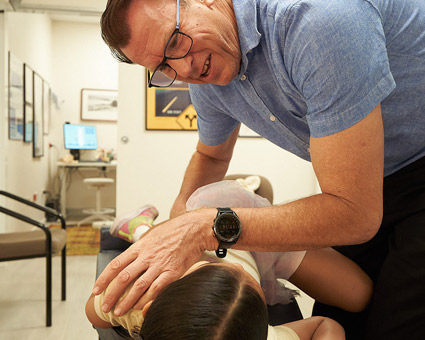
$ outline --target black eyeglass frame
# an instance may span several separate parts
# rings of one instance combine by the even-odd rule
[[[193,39],[188,35],[184,33],[179,30],[179,0],[177,0],[176,27],[169,39],[164,49],[164,56],[160,64],[156,67],[152,73],[152,75],[148,69],[148,88],[155,87],[162,88],[171,86],[174,82],[177,76],[177,72],[165,61],[169,60],[175,60],[182,59],[188,55],[192,47],[193,43]],[[165,54],[169,45],[173,38],[177,33],[183,35],[189,38],[191,42],[190,46],[187,52],[183,56],[179,57],[170,57]],[[158,69],[164,66],[168,66],[167,67],[174,71],[174,77],[168,85],[158,85],[152,84],[152,80],[156,72],[160,70]]]

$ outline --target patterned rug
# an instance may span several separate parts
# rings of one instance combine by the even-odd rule
[[[89,225],[84,225],[79,227],[67,225],[67,241],[66,245],[67,249],[67,256],[88,255],[97,255],[99,251],[100,243],[100,230]],[[60,226],[53,225],[51,228],[59,228]]]

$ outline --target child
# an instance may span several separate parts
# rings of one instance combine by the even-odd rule
[[[98,296],[91,296],[86,307],[88,318],[96,326],[102,328],[123,325],[135,339],[141,335],[144,340],[155,339],[191,339],[272,340],[345,339],[344,332],[340,325],[334,321],[323,317],[315,317],[273,327],[267,325],[267,313],[266,304],[287,303],[294,296],[294,292],[286,288],[276,279],[287,279],[315,299],[354,312],[364,309],[368,303],[372,293],[372,283],[365,273],[351,261],[331,249],[321,249],[305,252],[268,253],[250,252],[230,249],[225,259],[218,259],[213,252],[205,252],[200,261],[191,267],[182,277],[165,288],[154,301],[148,303],[142,311],[132,310],[121,317],[114,316],[113,311],[106,313],[101,311],[102,300],[105,292]],[[187,211],[207,206],[256,207],[264,207],[270,205],[267,200],[246,190],[234,181],[222,181],[198,189],[187,202]],[[150,218],[143,218],[144,229],[151,227],[156,214],[151,206],[141,209],[138,213]],[[120,226],[130,225],[128,218],[136,216],[127,216],[127,219],[120,219]],[[119,227],[114,227],[112,233],[119,233]],[[138,228],[133,226],[132,231],[135,235]]]

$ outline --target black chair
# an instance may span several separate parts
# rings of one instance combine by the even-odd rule
[[[34,226],[39,229],[29,231],[0,233],[0,262],[42,257],[46,257],[46,327],[52,326],[52,254],[58,254],[61,250],[61,301],[66,300],[66,224],[65,220],[60,213],[53,209],[35,203],[5,191],[0,191],[0,195],[34,208],[54,217],[56,220],[60,219],[61,229],[50,229],[44,224],[16,211],[0,206],[0,212]]]

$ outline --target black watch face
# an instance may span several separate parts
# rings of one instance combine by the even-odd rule
[[[231,242],[232,241],[237,237],[239,236],[240,230],[240,222],[238,218],[232,214],[223,214],[218,217],[218,219],[216,223],[216,230],[217,234],[221,237],[223,241]]]

